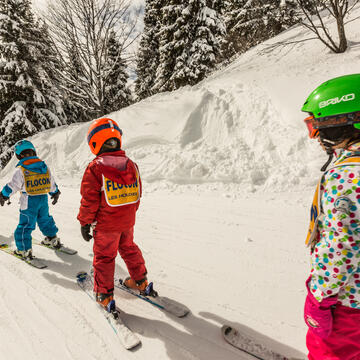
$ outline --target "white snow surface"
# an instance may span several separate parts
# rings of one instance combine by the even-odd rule
[[[252,49],[228,66],[196,86],[158,95],[110,115],[124,131],[123,147],[140,168],[144,191],[135,229],[135,240],[143,251],[151,279],[160,293],[188,306],[193,313],[186,318],[177,319],[131,296],[116,292],[116,300],[125,322],[141,339],[142,347],[132,352],[122,349],[111,329],[93,303],[76,285],[75,276],[78,271],[91,269],[92,245],[82,240],[76,218],[80,200],[79,187],[85,166],[93,158],[85,139],[89,124],[78,124],[45,131],[32,138],[41,158],[45,160],[56,176],[62,193],[58,204],[50,209],[60,229],[59,235],[65,244],[80,251],[75,257],[57,253],[34,245],[34,254],[49,264],[46,270],[35,269],[0,251],[0,329],[1,359],[47,360],[52,359],[190,359],[252,359],[223,341],[220,330],[224,322],[248,332],[274,349],[299,358],[305,358],[305,326],[301,317],[305,295],[304,282],[309,272],[308,255],[304,242],[312,193],[320,173],[319,169],[327,158],[318,145],[308,139],[300,109],[306,97],[316,86],[332,77],[359,72],[360,31],[358,19],[346,25],[351,47],[345,54],[333,55],[318,40],[302,41],[313,36],[309,31],[297,26]],[[12,205],[1,208],[0,217],[2,226],[0,240],[13,245],[13,233],[18,221],[18,202],[13,198]],[[1,185],[5,185],[14,170],[16,159],[12,160],[1,174]],[[116,273],[126,276],[126,267],[118,256]],[[358,7],[352,16],[360,16]],[[37,229],[33,236],[41,238]]]

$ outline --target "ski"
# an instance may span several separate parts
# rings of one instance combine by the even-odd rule
[[[62,243],[60,247],[54,247],[50,245],[44,244],[41,242],[34,239],[32,243],[39,246],[45,247],[52,250],[61,252],[69,255],[73,255],[77,254],[77,250],[76,250],[63,246]]]
[[[149,284],[147,290],[145,291],[148,295],[138,292],[125,286],[122,279],[115,280],[115,287],[130,294],[139,298],[142,300],[147,302],[158,308],[167,312],[177,317],[181,318],[186,316],[190,311],[186,306],[166,297],[159,296],[156,292],[156,297],[151,297],[150,294],[155,292],[152,289],[152,283]]]
[[[224,325],[221,330],[223,338],[230,344],[236,348],[252,356],[257,359],[264,360],[300,360],[302,359],[291,358],[283,355],[275,351],[260,343],[255,339],[235,329],[228,325]]]
[[[32,266],[39,269],[43,269],[47,267],[47,265],[37,258],[33,257],[32,259],[25,259],[18,255],[14,253],[14,251],[10,248],[8,244],[0,244],[0,250],[19,259]]]
[[[98,306],[99,309],[104,315],[109,324],[117,336],[119,340],[125,349],[130,350],[141,344],[140,340],[123,322],[120,315],[121,315],[120,311],[115,305],[114,299],[108,306],[108,311],[104,309],[99,305]],[[76,277],[77,277],[77,282],[80,288],[95,302],[95,298],[93,294],[93,281],[91,276],[86,272],[79,272]]]

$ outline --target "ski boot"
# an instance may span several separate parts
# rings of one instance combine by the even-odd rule
[[[123,281],[123,285],[131,289],[139,291],[141,295],[148,296],[156,297],[158,296],[157,292],[153,289],[153,285],[152,281],[149,285],[146,275],[143,279],[136,281],[130,277],[128,277]]]
[[[47,236],[44,239],[41,243],[44,245],[49,246],[55,249],[59,249],[62,245],[59,238],[56,235],[51,237]]]
[[[14,250],[14,254],[20,257],[24,260],[32,260],[34,258],[32,254],[32,249],[24,250],[16,250],[18,249]]]
[[[97,293],[95,294],[96,302],[101,306],[108,312],[113,313],[111,312],[115,311],[115,301],[113,298],[113,292],[109,293]]]

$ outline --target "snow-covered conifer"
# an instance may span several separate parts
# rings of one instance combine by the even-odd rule
[[[65,124],[66,118],[63,108],[63,100],[55,82],[56,76],[52,64],[54,54],[47,39],[46,29],[40,22],[35,20],[31,10],[31,3],[27,0],[2,0],[0,4],[0,149],[1,153],[0,160],[3,165],[11,156],[11,146],[20,139],[49,128]]]
[[[202,80],[214,67],[218,56],[220,52],[220,46],[219,39],[224,33],[225,29],[220,18],[220,14],[213,8],[213,1],[207,0],[189,0],[183,1],[175,0],[171,0],[169,4],[163,7],[163,12],[162,25],[160,33],[160,64],[158,68],[156,81],[154,88],[158,91],[171,91],[185,85],[193,85]]]
[[[192,33],[191,46],[188,52],[189,56],[186,66],[187,71],[182,72],[181,68],[177,77],[181,82],[192,85],[204,79],[214,68],[220,53],[220,45],[225,33],[225,26],[218,11],[213,6],[219,7],[219,4],[213,1],[203,0],[189,0],[188,13],[191,21],[192,19]],[[180,78],[184,74],[186,78]]]
[[[137,70],[136,68],[137,78],[135,88],[136,96],[140,100],[152,95],[152,88],[155,82],[157,69],[159,65],[159,34],[161,26],[161,21],[162,15],[161,10],[165,0],[146,0],[144,19],[144,30],[141,37],[137,59]]]
[[[159,66],[157,67],[155,83],[151,91],[157,92],[177,89],[176,86],[170,82],[170,79],[173,74],[179,56],[181,55],[184,44],[188,43],[189,29],[189,24],[185,24],[182,13],[185,8],[185,3],[188,1],[176,0],[169,0],[166,5],[162,7],[161,27],[158,35],[159,37]]]
[[[121,57],[121,47],[119,42],[116,38],[116,34],[112,31],[110,34],[107,44],[107,54],[105,66],[105,74],[104,81],[105,85],[104,98],[104,113],[107,113],[115,111],[127,106],[132,102],[132,94],[127,84],[128,80],[128,75],[126,72],[126,65],[124,61]]]
[[[298,7],[295,0],[227,0],[225,4],[225,13],[224,17],[227,31],[226,46],[224,51],[228,57],[236,53],[240,53],[245,51],[251,47],[274,36],[298,22],[299,22],[299,16]]]

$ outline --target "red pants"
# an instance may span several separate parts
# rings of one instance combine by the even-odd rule
[[[121,232],[108,232],[94,231],[94,244],[93,248],[94,256],[93,262],[94,272],[94,291],[96,292],[105,293],[112,292],[114,288],[114,282],[115,260],[118,251],[125,263],[131,277],[135,280],[142,280],[147,271],[145,266],[145,262],[141,252],[137,245],[133,241],[133,228],[129,229],[129,230]]]
[[[338,305],[337,306],[333,313],[333,326],[332,331],[329,337],[325,339],[322,339],[308,330],[306,341],[309,352],[308,357],[311,360],[360,360],[360,310]]]

